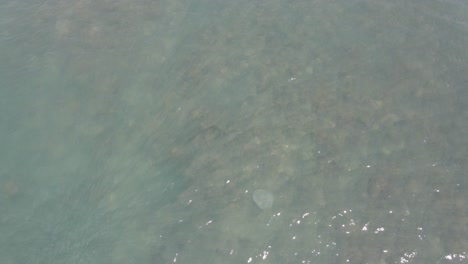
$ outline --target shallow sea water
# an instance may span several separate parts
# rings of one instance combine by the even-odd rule
[[[468,6],[465,1],[324,1],[150,1],[146,0],[88,1],[27,1],[10,0],[0,4],[0,156],[0,263],[114,263],[164,264],[169,263],[336,263],[467,263],[468,233],[467,149],[468,113]],[[264,199],[258,200],[258,190],[265,190]]]

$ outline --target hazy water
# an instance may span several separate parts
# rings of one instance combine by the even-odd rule
[[[0,264],[26,263],[276,263],[468,263],[468,135],[468,2],[463,0],[387,1],[368,0],[272,1],[177,1],[124,0],[106,1],[69,0],[13,1],[0,3]],[[275,196],[272,209],[260,210],[253,201],[252,192],[262,188]]]

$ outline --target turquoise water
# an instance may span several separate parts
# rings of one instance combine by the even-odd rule
[[[460,0],[395,1],[361,0],[313,1],[178,1],[121,0],[109,1],[66,0],[28,1],[8,0],[0,4],[0,264],[33,263],[135,263],[152,264],[181,263],[359,263],[467,263],[468,247],[468,136],[468,2]],[[252,198],[252,193],[261,188],[274,196],[273,208],[259,209]]]

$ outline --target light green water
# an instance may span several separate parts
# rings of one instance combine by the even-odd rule
[[[8,0],[0,4],[0,263],[84,264],[249,263],[291,264],[296,263],[466,263],[468,244],[468,52],[468,2],[460,0],[394,1],[382,0],[255,1],[117,0],[113,1],[57,0],[24,1]],[[256,189],[263,189],[274,196],[273,208],[259,209],[251,197]]]

